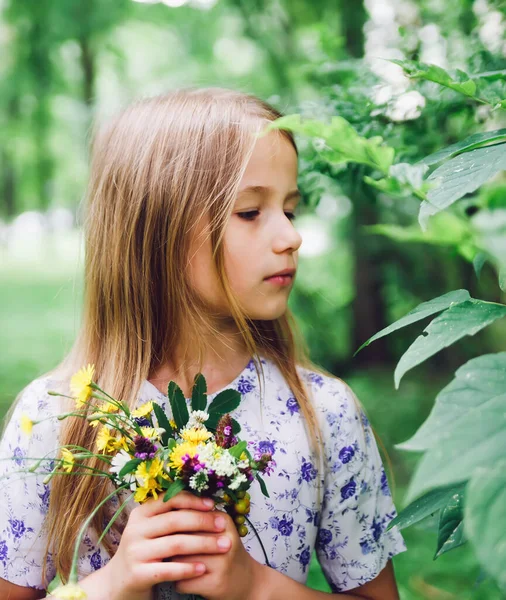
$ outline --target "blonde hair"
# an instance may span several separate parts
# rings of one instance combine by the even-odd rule
[[[91,170],[85,208],[85,285],[82,326],[70,353],[54,371],[64,381],[85,364],[95,364],[95,381],[115,398],[120,398],[133,406],[142,383],[158,366],[170,361],[184,329],[200,362],[206,351],[203,332],[220,335],[206,319],[186,274],[191,233],[203,215],[209,216],[209,231],[215,263],[232,315],[248,351],[254,357],[259,380],[262,369],[259,356],[272,360],[279,369],[299,404],[317,464],[321,464],[321,436],[315,410],[296,366],[326,372],[309,362],[307,349],[289,311],[273,321],[252,321],[246,317],[232,291],[224,266],[223,233],[233,207],[239,184],[254,146],[256,132],[282,114],[255,96],[219,88],[188,88],[141,100],[128,107],[96,132],[92,144]],[[65,580],[70,572],[71,552],[79,528],[85,518],[107,494],[108,480],[77,476],[53,478],[47,518],[48,544],[57,571]],[[60,444],[76,444],[93,449],[98,429],[89,427],[86,419],[72,418],[66,421],[61,433]],[[106,514],[103,508],[94,519],[93,526],[97,532],[103,531]],[[104,546],[112,557],[115,549],[108,535],[104,539]],[[284,130],[281,134],[296,148],[292,134]],[[98,461],[90,461],[89,466],[99,467]],[[65,505],[65,519],[60,511]]]

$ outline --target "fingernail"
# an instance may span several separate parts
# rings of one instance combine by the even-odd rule
[[[198,574],[202,574],[205,572],[206,568],[204,564],[200,563],[195,565],[195,572]]]
[[[207,498],[203,500],[204,505],[208,507],[214,507],[215,504],[213,500],[209,498]]]
[[[225,526],[225,518],[222,516],[218,516],[215,520],[215,527],[219,529],[223,529]]]
[[[222,549],[226,549],[230,548],[231,542],[230,538],[226,537],[228,536],[222,536],[224,537],[220,537],[217,542],[218,547]]]

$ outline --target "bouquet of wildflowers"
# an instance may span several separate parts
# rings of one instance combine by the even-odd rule
[[[240,536],[248,534],[247,523],[254,529],[248,518],[250,499],[247,491],[256,478],[263,493],[268,496],[266,485],[260,474],[270,474],[274,464],[271,454],[257,452],[252,456],[245,441],[239,439],[240,425],[228,414],[240,405],[240,392],[230,389],[219,392],[208,406],[206,381],[202,374],[196,374],[189,411],[183,392],[175,382],[171,381],[168,387],[168,399],[173,413],[170,420],[160,405],[152,400],[131,411],[125,403],[113,398],[93,382],[94,366],[90,364],[71,377],[70,390],[77,410],[59,415],[58,419],[76,416],[87,419],[91,427],[99,427],[95,451],[76,446],[59,447],[59,456],[52,471],[45,478],[46,483],[55,475],[87,474],[108,477],[115,485],[115,490],[101,502],[84,523],[76,542],[69,582],[63,586],[58,578],[47,588],[53,597],[77,600],[86,598],[86,593],[77,585],[77,559],[81,540],[98,509],[121,490],[130,490],[131,494],[113,516],[98,541],[100,542],[133,495],[134,500],[140,503],[163,494],[163,500],[167,501],[179,492],[185,490],[200,496],[210,497],[233,518]],[[81,463],[92,457],[98,457],[104,464],[104,469],[95,469]],[[20,425],[28,435],[36,422],[23,414]],[[39,458],[32,467],[23,471],[34,473],[43,461],[52,459]],[[57,392],[48,392],[52,395],[65,396]]]

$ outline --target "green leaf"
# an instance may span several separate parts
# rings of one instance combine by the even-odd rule
[[[469,97],[475,97],[476,89],[476,83],[463,71],[456,69],[454,75],[452,75],[437,65],[408,60],[388,59],[392,62],[400,66],[410,78],[414,78],[423,79],[437,83],[445,87],[452,89]]]
[[[178,479],[174,481],[168,488],[163,498],[163,501],[166,502],[180,492],[184,490],[186,484],[182,480]]]
[[[434,165],[447,159],[452,158],[460,154],[497,141],[506,140],[506,128],[497,130],[477,133],[467,137],[465,139],[458,142],[436,152],[424,158],[417,165],[421,163],[428,166]]]
[[[506,409],[506,394],[502,393],[483,405],[467,411],[459,420],[459,427],[455,429],[435,446],[425,453],[418,464],[408,490],[407,498],[408,502],[431,489],[460,482],[468,481],[476,469],[506,459],[506,448],[505,439],[506,423],[505,419]]]
[[[495,464],[491,463],[479,469],[474,473],[467,489],[466,504],[464,511],[465,532],[471,541],[478,559],[485,570],[495,578],[502,589],[506,591],[506,545],[504,541],[504,533],[506,529],[506,459]]]
[[[247,442],[245,441],[240,441],[235,445],[230,448],[228,450],[231,455],[238,459],[240,459],[241,454],[244,452],[247,446]]]
[[[465,484],[458,484],[460,485],[439,488],[430,491],[414,501],[401,511],[389,524],[388,529],[397,526],[400,530],[409,527],[424,519],[440,510],[446,506],[453,495],[457,494],[464,490]]]
[[[261,476],[257,473],[256,478],[260,485],[261,490],[264,496],[269,497],[270,497],[265,482]]]
[[[424,333],[417,338],[400,359],[394,374],[395,387],[397,389],[404,374],[441,350],[468,335],[474,335],[481,330],[499,318],[506,316],[506,305],[502,305],[484,301],[471,299],[462,303],[453,305],[436,318],[425,328]]]
[[[120,471],[118,475],[121,479],[122,478],[126,475],[136,470],[138,466],[142,461],[143,460],[135,458],[133,459],[128,461],[123,467]]]
[[[171,407],[174,420],[178,430],[182,429],[187,423],[189,419],[189,414],[188,409],[184,395],[180,387],[173,381],[170,381],[168,388],[168,396]]]
[[[423,451],[437,446],[444,438],[454,434],[454,430],[460,430],[460,421],[469,411],[474,409],[478,411],[490,401],[506,390],[506,352],[483,355],[469,361],[458,369],[455,374],[455,378],[438,394],[433,408],[429,416],[412,438],[401,444],[396,445],[396,448],[409,451]]]
[[[215,396],[208,408],[208,413],[221,415],[229,413],[236,409],[239,405],[241,400],[241,396],[239,392],[233,389],[228,389],[221,392]]]
[[[216,428],[220,419],[223,415],[218,413],[214,413],[209,415],[209,419],[205,423],[206,428],[214,433],[216,430]],[[236,420],[232,418],[232,431],[235,436],[241,431],[241,426]]]
[[[436,313],[446,309],[454,304],[458,304],[470,299],[469,291],[461,289],[453,291],[426,302],[422,303],[403,317],[374,335],[365,342],[354,354],[354,356],[364,348],[374,341],[380,338],[390,334],[406,326],[416,322]]]
[[[453,494],[446,506],[442,509],[440,514],[437,547],[436,553],[434,559],[451,550],[463,544],[467,541],[464,534],[464,525],[463,521],[464,515],[464,501],[465,489],[460,492]]]
[[[155,414],[157,421],[159,427],[165,429],[165,433],[161,437],[161,441],[164,446],[166,446],[170,437],[174,434],[168,418],[161,406],[155,402],[153,402],[153,410]]]
[[[393,162],[395,153],[394,149],[383,144],[383,139],[379,137],[366,138],[359,135],[347,120],[339,116],[332,117],[331,122],[327,123],[322,121],[309,119],[302,121],[300,114],[293,114],[284,116],[269,124],[265,131],[268,132],[274,129],[285,129],[319,139],[315,143],[316,148],[324,159],[332,163],[341,164],[351,162],[368,165],[381,171],[387,173]]]
[[[198,410],[205,411],[207,406],[207,386],[205,377],[200,373],[195,376],[194,384],[192,391],[192,410],[196,411]]]
[[[419,223],[424,230],[430,217],[447,208],[465,195],[473,192],[498,173],[506,168],[506,143],[497,144],[476,149],[459,155],[441,165],[429,176],[428,181],[439,181],[439,186],[429,191],[426,200],[420,204]]]

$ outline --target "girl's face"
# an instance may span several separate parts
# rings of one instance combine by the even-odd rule
[[[224,233],[225,267],[231,287],[249,319],[270,320],[278,318],[286,311],[289,294],[292,289],[298,257],[298,252],[302,239],[292,223],[300,195],[297,188],[297,155],[289,140],[275,130],[257,140],[241,182],[233,211]],[[231,316],[212,259],[210,238],[197,236],[190,254],[190,274],[193,286],[212,311],[219,316]],[[291,275],[268,279],[276,274],[291,269]]]

